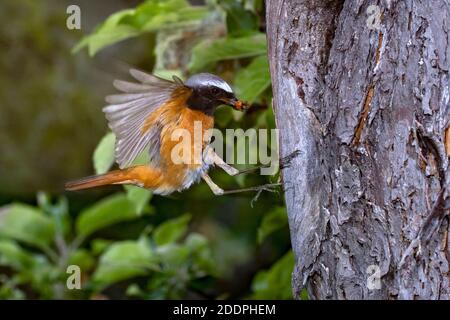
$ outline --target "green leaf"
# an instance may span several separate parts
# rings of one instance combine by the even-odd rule
[[[262,12],[264,7],[264,0],[244,0],[245,5],[244,6],[247,10],[251,10],[250,11],[255,13],[256,15],[258,12]]]
[[[99,265],[93,276],[94,283],[102,287],[113,283],[138,276],[146,275],[151,269],[156,267],[152,251],[145,241],[124,241],[115,243],[108,248],[101,257]]]
[[[237,38],[224,38],[212,40],[208,39],[201,42],[193,48],[191,60],[189,66],[190,71],[195,72],[200,70],[213,63],[223,60],[235,59],[262,55],[266,55],[266,38],[264,34],[255,35]]]
[[[144,209],[150,200],[152,196],[152,191],[150,190],[134,186],[125,186],[125,188],[127,192],[127,197],[130,202],[134,204],[135,208],[137,214],[140,215],[143,213]]]
[[[21,241],[29,245],[43,249],[44,248],[48,248],[53,241],[55,234],[55,227],[52,219],[46,215],[40,210],[30,206],[21,204],[14,204],[0,209],[0,236],[6,237]]]
[[[186,233],[191,216],[189,214],[185,214],[175,219],[170,220],[163,223],[156,228],[154,232],[154,239],[157,245],[159,246],[176,242],[179,239]]]
[[[189,273],[189,277],[192,279],[204,277],[210,275],[214,275],[218,274],[210,249],[208,245],[208,240],[201,235],[196,233],[190,233],[183,243],[171,243],[157,246],[155,251],[162,266],[162,271],[168,274],[174,274],[174,276],[180,276],[184,270]],[[181,278],[187,278],[182,276]]]
[[[96,174],[102,174],[106,172],[110,169],[114,162],[115,136],[111,131],[103,137],[97,146],[94,152],[93,159],[94,167]]]
[[[168,6],[165,7],[165,12],[161,12],[160,14],[154,16],[150,19],[142,26],[142,30],[147,31],[156,31],[165,28],[170,28],[181,27],[185,26],[191,22],[195,21],[199,21],[205,17],[208,12],[207,8],[203,6],[181,7],[179,6],[179,2],[184,4],[187,2],[178,0],[172,1],[167,1]]]
[[[267,299],[271,300],[278,299],[283,300],[292,299],[291,276],[294,266],[294,254],[290,251],[279,260],[267,271],[260,271],[253,280],[252,285],[253,293],[251,299]]]
[[[106,227],[120,222],[132,220],[137,218],[140,216],[136,210],[135,206],[128,198],[125,194],[119,193],[121,194],[115,194],[106,198],[87,209],[81,212],[76,221],[76,228],[79,235],[86,237],[96,231]]]
[[[153,72],[153,74],[161,78],[171,81],[173,81],[173,76],[177,76],[179,78],[183,81],[184,81],[183,72],[181,69],[154,69]],[[162,55],[166,53],[165,50],[163,53],[163,51],[158,54]]]
[[[126,9],[113,14],[105,20],[102,25],[98,26],[92,34],[84,38],[71,50],[74,54],[85,47],[89,47],[89,55],[93,56],[102,48],[106,46],[130,37],[138,35],[138,30],[130,25],[119,25],[120,21],[127,16],[131,16],[136,13],[134,9]]]
[[[138,298],[138,299],[143,297],[144,293],[137,284],[134,283],[127,287],[126,291],[126,295],[130,297],[134,297]]]
[[[99,50],[107,46],[129,38],[137,36],[145,32],[155,31],[164,28],[171,28],[183,26],[200,20],[208,13],[208,9],[203,6],[190,6],[186,0],[148,0],[143,3],[134,9],[129,9],[118,12],[112,15],[90,35],[84,38],[74,47],[73,52],[76,52],[87,46],[91,56],[95,55]]]
[[[96,255],[96,256],[101,254],[115,241],[103,239],[93,239],[90,244],[91,246],[91,250],[92,254]]]
[[[262,243],[265,238],[272,233],[288,225],[288,218],[287,213],[285,207],[276,207],[270,212],[264,216],[260,226],[258,229],[258,243]]]
[[[256,101],[259,96],[270,86],[271,82],[268,60],[265,55],[257,57],[245,68],[240,70],[237,74],[235,80],[235,85],[237,96],[241,99],[250,103]]]
[[[208,274],[213,275],[219,275],[218,269],[212,256],[208,241],[205,237],[199,234],[195,233],[191,233],[186,239],[185,246],[190,249],[193,263],[190,270],[198,276],[204,276]]]
[[[74,54],[86,46],[88,46],[88,52],[91,57],[95,55],[98,51],[107,46],[132,37],[139,35],[139,31],[131,27],[127,26],[115,26],[114,28],[108,29],[103,29],[97,33],[89,36],[76,45],[72,51]]]
[[[157,246],[156,252],[158,256],[158,260],[164,264],[164,268],[167,269],[171,268],[174,269],[188,265],[188,260],[190,252],[186,246],[173,243]]]
[[[18,288],[18,284],[16,279],[14,278],[6,278],[6,282],[4,278],[3,280],[0,284],[0,300],[25,300],[26,298],[26,294],[22,290]]]
[[[53,218],[55,226],[55,232],[60,235],[63,236],[67,235],[70,230],[71,226],[71,219],[69,213],[69,208],[67,198],[60,196],[56,203],[52,204],[49,194],[42,192],[38,192],[37,196],[37,200],[38,206],[45,214]]]
[[[93,256],[90,253],[90,252],[84,249],[78,249],[74,251],[73,251],[70,256],[68,262],[69,265],[75,265],[79,266],[82,271],[85,272],[91,271],[95,264],[95,260]]]
[[[18,270],[28,269],[32,267],[34,261],[30,253],[20,247],[16,242],[9,240],[0,240],[0,265],[6,265]]]
[[[242,3],[234,0],[228,0],[224,1],[221,1],[220,4],[226,12],[226,16],[227,30],[228,34],[234,37],[237,36],[242,36],[257,33],[258,31],[258,20],[257,16],[250,11],[245,9]]]
[[[276,127],[275,117],[273,113],[273,109],[271,103],[269,107],[266,111],[264,111],[266,119],[266,127],[271,129],[275,129]]]
[[[308,293],[306,288],[305,288],[301,291],[300,296],[300,300],[309,300],[309,298]]]

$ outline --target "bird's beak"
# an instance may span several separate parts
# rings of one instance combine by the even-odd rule
[[[220,100],[225,104],[231,106],[236,110],[243,111],[249,108],[249,105],[245,102],[236,98],[227,98]]]

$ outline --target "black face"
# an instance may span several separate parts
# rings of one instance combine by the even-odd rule
[[[214,86],[208,86],[204,87],[192,88],[193,92],[187,102],[188,106],[192,109],[201,110],[208,115],[212,115],[218,106],[224,104],[229,105],[234,107],[238,100],[233,93],[228,92],[218,87]]]

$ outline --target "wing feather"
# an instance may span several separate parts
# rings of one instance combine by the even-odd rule
[[[173,82],[168,80],[163,79],[154,75],[148,74],[144,72],[134,69],[130,69],[130,73],[135,79],[144,84],[150,84],[158,86],[163,86],[169,84],[173,84]]]
[[[152,95],[148,93],[141,93],[139,94],[120,94],[108,95],[105,99],[107,103],[114,104],[120,104],[131,101],[143,98],[149,97]]]
[[[103,108],[109,126],[116,136],[115,158],[120,168],[128,167],[146,147],[150,144],[150,155],[153,161],[158,161],[159,157],[160,135],[160,128],[156,125],[143,132],[144,125],[151,114],[171,98],[173,91],[181,85],[134,69],[129,72],[139,83],[117,80],[113,83],[116,88],[125,93],[107,96],[106,101],[109,105]]]
[[[128,93],[137,93],[148,92],[148,91],[153,89],[155,87],[151,85],[138,84],[120,80],[115,80],[113,83],[114,87],[115,87],[120,91]]]

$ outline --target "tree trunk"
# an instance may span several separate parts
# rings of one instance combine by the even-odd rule
[[[281,156],[285,156],[298,149],[302,152],[282,173],[293,248],[297,263],[293,273],[293,288],[295,298],[305,286],[312,299],[450,299],[449,192],[450,121],[449,117],[450,5],[449,0],[271,0],[266,2],[268,44],[274,96],[273,106],[280,135]]]

